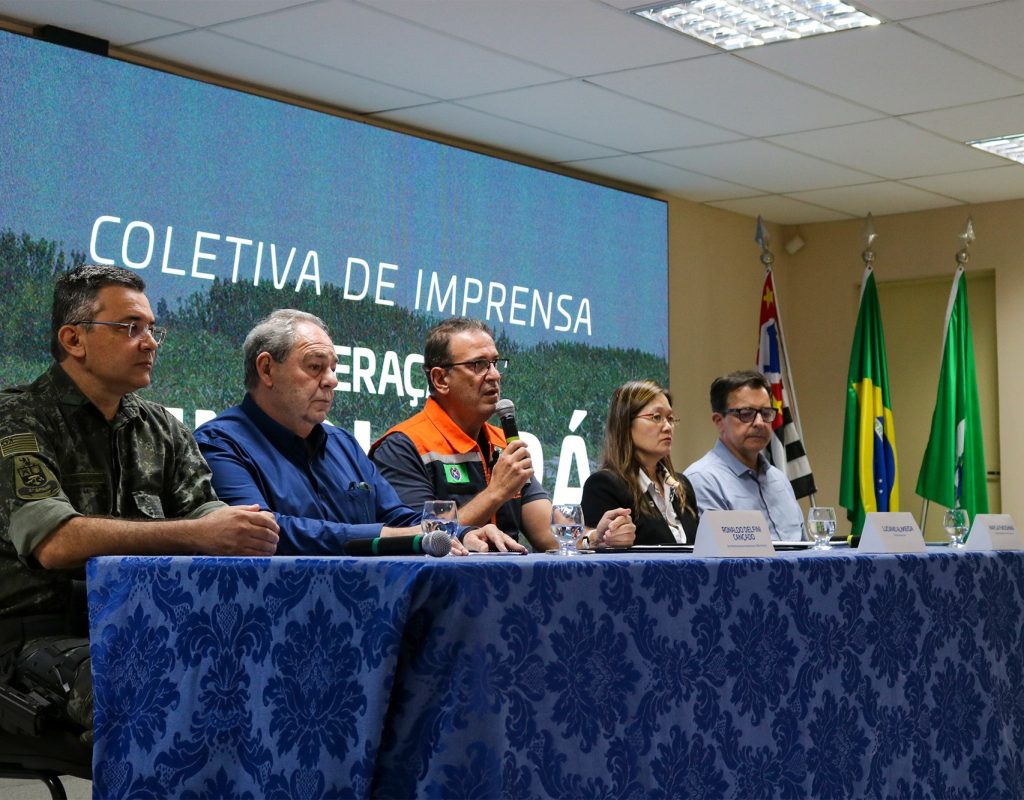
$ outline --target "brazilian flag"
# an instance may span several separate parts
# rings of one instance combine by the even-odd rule
[[[873,270],[869,267],[865,270],[848,374],[840,492],[840,504],[845,507],[855,535],[860,535],[867,512],[899,511],[898,471],[893,416],[889,390],[883,327]]]

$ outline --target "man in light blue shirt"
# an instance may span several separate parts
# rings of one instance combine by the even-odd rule
[[[771,442],[772,423],[780,411],[772,404],[770,385],[765,377],[758,371],[740,371],[715,379],[710,390],[712,419],[719,431],[719,439],[714,448],[684,471],[685,476],[691,481],[700,510],[758,510],[764,513],[770,527],[772,538],[785,541],[799,541],[802,537],[802,512],[790,483],[783,472],[769,463],[762,451]]]

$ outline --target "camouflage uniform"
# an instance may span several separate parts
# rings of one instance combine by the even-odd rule
[[[47,536],[72,517],[84,515],[132,519],[197,518],[225,505],[216,499],[208,469],[190,433],[163,406],[126,394],[114,419],[108,422],[59,365],[55,364],[32,384],[0,392],[0,631],[7,630],[7,664],[3,663],[3,645],[0,641],[0,681],[11,675],[11,631],[22,625],[20,650],[25,655],[47,635],[47,645],[56,642],[69,653],[76,651],[87,675],[89,659],[81,660],[83,642],[67,638],[86,631],[83,603],[78,603],[77,619],[69,619],[69,609],[75,608],[73,581],[84,578],[84,570],[42,570],[31,553]],[[77,722],[91,728],[91,686],[78,688],[64,676],[62,695],[72,686],[71,711]],[[18,656],[16,671],[20,674],[24,665]],[[88,690],[88,703],[81,697]]]

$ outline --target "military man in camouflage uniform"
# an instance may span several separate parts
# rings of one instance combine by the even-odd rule
[[[0,685],[52,699],[57,716],[84,728],[86,741],[92,736],[92,695],[85,604],[75,597],[74,580],[83,578],[85,560],[97,555],[200,553],[214,555],[266,556],[275,553],[279,529],[273,515],[252,506],[227,506],[216,498],[208,469],[190,433],[167,410],[134,394],[148,384],[165,330],[157,327],[139,275],[118,267],[81,266],[61,275],[55,285],[50,344],[55,363],[33,383],[0,393]]]

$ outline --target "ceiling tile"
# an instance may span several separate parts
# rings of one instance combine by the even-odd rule
[[[739,184],[757,187],[763,192],[790,192],[808,189],[868,182],[876,180],[874,176],[829,163],[781,148],[767,142],[756,140],[744,141],[646,154],[648,158]]]
[[[1021,37],[1024,32],[1024,2],[1003,2],[968,10],[927,17],[905,23],[907,27],[979,60],[1020,77],[1024,77],[1024,50],[1021,46]]]
[[[115,6],[96,0],[0,0],[0,15],[21,21],[34,26],[50,24],[106,40],[114,46],[122,46],[127,43],[186,30],[186,26],[169,20]]]
[[[202,27],[230,20],[245,18],[301,4],[309,0],[246,0],[242,2],[235,0],[202,0],[202,2],[168,2],[168,0],[101,0],[109,4],[139,11],[161,17],[195,27]]]
[[[666,111],[581,81],[573,80],[468,99],[461,104],[489,113],[625,152],[638,152],[737,139],[738,135],[693,119]]]
[[[711,202],[706,204],[749,217],[762,216],[766,222],[787,225],[793,225],[849,219],[851,215],[842,212],[813,205],[779,195],[767,195],[760,197]]]
[[[870,184],[788,194],[791,198],[816,204],[849,214],[855,217],[863,217],[870,213],[877,215],[902,213],[919,210],[960,205],[960,201],[895,182],[882,182]]]
[[[136,46],[133,51],[167,60],[190,65],[213,73],[330,104],[358,113],[365,113],[432,101],[430,97],[417,94],[328,68],[207,31],[194,32],[159,39]]]
[[[218,32],[280,52],[300,54],[308,60],[418,93],[446,99],[541,83],[561,78],[557,73],[427,30],[422,27],[355,4],[334,0],[326,3],[309,4],[239,22],[223,24],[215,28]]]
[[[53,24],[109,40],[115,47],[388,121],[570,167],[597,176],[755,214],[771,201],[777,221],[806,221],[847,215],[813,204],[848,203],[860,215],[859,196],[865,194],[878,213],[883,201],[899,211],[958,201],[978,203],[1024,196],[1020,167],[960,144],[967,139],[1024,132],[1024,49],[1016,45],[1024,26],[1024,0],[859,0],[858,5],[892,21],[880,27],[727,54],[628,14],[635,0],[131,0],[0,0],[0,16],[30,25]]]
[[[962,142],[975,139],[982,139],[1024,133],[1024,95],[1016,97],[990,101],[900,117],[906,122]]]
[[[516,0],[512,3],[492,0],[361,0],[364,4],[506,54],[574,76],[581,76],[688,58],[717,52],[715,48],[617,9],[588,0]]]
[[[617,151],[519,123],[502,119],[452,103],[435,103],[396,110],[373,115],[378,118],[409,126],[527,155],[544,161],[559,162],[614,155]]]
[[[967,146],[953,142],[894,119],[887,119],[829,129],[772,137],[770,141],[791,149],[886,178],[894,179],[914,177],[960,170],[999,166],[999,158]]]
[[[862,0],[856,4],[865,11],[876,12],[875,15],[891,20],[898,20],[940,13],[990,3],[994,0]]]
[[[879,26],[745,50],[742,57],[834,94],[892,114],[903,114],[1016,95],[1024,93],[1024,82],[975,61],[894,25]]]
[[[981,203],[1023,198],[1024,194],[1024,165],[1008,164],[1007,166],[990,169],[940,175],[905,181],[918,188],[956,198],[968,203]]]
[[[588,81],[681,113],[698,115],[705,121],[752,136],[763,136],[881,118],[881,113],[845,101],[781,76],[729,54],[723,53],[713,56],[593,77]]]
[[[750,196],[759,192],[755,189],[727,182],[665,164],[651,161],[640,156],[630,155],[572,162],[565,165],[595,174],[662,191],[697,202]]]

